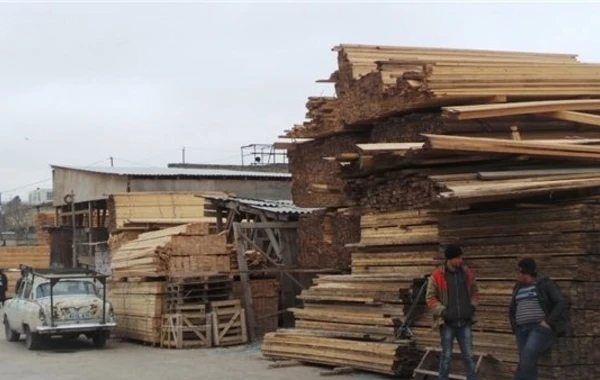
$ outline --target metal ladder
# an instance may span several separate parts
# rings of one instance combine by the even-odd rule
[[[416,369],[414,370],[413,377],[414,380],[433,380],[439,378],[439,371],[438,373],[439,363],[438,354],[441,354],[441,349],[437,348],[427,347],[424,355]],[[473,354],[475,361],[475,371],[479,378],[489,372],[491,364],[498,362],[493,356],[487,353],[476,352]],[[465,375],[450,374],[448,379],[459,380],[468,380]],[[458,359],[463,360],[460,351],[453,350],[453,360]]]

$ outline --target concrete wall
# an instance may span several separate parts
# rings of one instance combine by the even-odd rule
[[[231,179],[141,179],[135,178],[131,180],[131,192],[159,191],[223,191],[230,192],[240,197],[256,198],[261,199],[268,199],[291,200],[291,181],[276,180],[276,181],[252,179],[245,180]]]
[[[108,198],[108,194],[123,192],[127,192],[127,176],[123,176],[111,175],[58,168],[54,168],[53,173],[53,184],[54,206],[58,206],[65,205],[64,196],[74,190],[76,199],[75,202],[83,202]]]

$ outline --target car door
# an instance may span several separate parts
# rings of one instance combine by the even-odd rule
[[[22,281],[23,286],[22,287],[21,298],[20,296],[19,302],[17,306],[17,312],[16,312],[19,325],[18,326],[22,327],[26,317],[27,317],[30,312],[30,307],[32,291],[33,284],[32,279],[28,278]]]
[[[6,307],[5,310],[6,316],[12,329],[16,331],[21,332],[22,326],[22,320],[19,316],[20,312],[19,310],[22,299],[22,294],[25,287],[24,281],[22,281],[13,298],[10,302],[9,307]]]

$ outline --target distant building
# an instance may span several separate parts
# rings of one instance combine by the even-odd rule
[[[29,192],[28,197],[28,201],[29,205],[33,206],[37,206],[49,204],[53,202],[53,189],[43,189],[37,188],[37,189]]]
[[[84,167],[52,165],[53,174],[54,206],[59,207],[67,204],[63,198],[73,190],[76,198],[76,203],[107,200],[110,194],[131,192],[190,191],[205,192],[218,191],[229,192],[238,196],[247,198],[268,199],[280,200],[291,199],[291,174],[278,172],[267,172],[218,169],[191,169],[146,167],[148,168],[100,167]]]

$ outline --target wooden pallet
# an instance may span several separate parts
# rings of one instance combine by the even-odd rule
[[[228,275],[208,275],[206,276],[183,277],[171,279],[166,287],[167,301],[167,307],[172,310],[179,305],[203,303],[207,303],[213,301],[230,300],[232,293],[232,278]]]
[[[210,317],[206,314],[205,305],[196,305],[198,306],[186,307],[180,311],[184,312],[163,315],[161,333],[161,347],[168,348],[194,348],[203,347],[207,348],[212,346],[212,327]]]
[[[248,339],[246,323],[245,311],[241,306],[240,300],[233,300],[231,301],[221,301],[211,302],[212,318],[213,341],[215,346],[224,346],[248,343]]]

